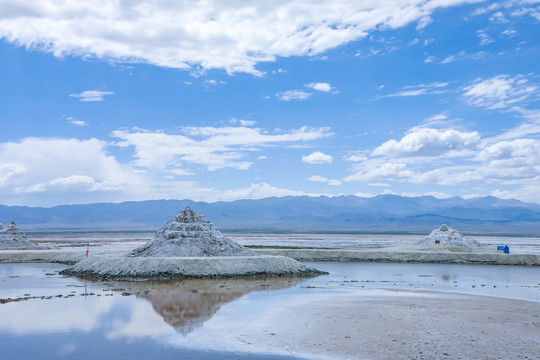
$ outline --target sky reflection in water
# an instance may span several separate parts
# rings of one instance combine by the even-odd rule
[[[142,359],[152,356],[193,358],[253,358],[254,354],[242,353],[242,333],[250,331],[250,325],[271,320],[273,310],[308,297],[324,299],[330,294],[347,293],[357,296],[368,296],[377,293],[398,296],[405,290],[446,292],[436,296],[453,296],[447,292],[506,297],[540,301],[540,287],[536,268],[496,266],[413,264],[315,263],[310,265],[330,272],[330,275],[306,279],[203,280],[126,282],[92,282],[56,275],[64,266],[52,264],[0,264],[0,299],[28,298],[24,301],[0,303],[0,346],[9,358],[43,359],[100,357]],[[269,355],[257,355],[257,358],[280,359]]]

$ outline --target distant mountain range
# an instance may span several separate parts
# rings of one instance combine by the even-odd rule
[[[187,206],[203,214],[222,231],[285,232],[404,233],[427,233],[443,223],[469,234],[495,234],[540,236],[540,205],[513,200],[506,200],[488,196],[479,198],[465,199],[458,197],[439,199],[430,196],[412,197],[403,197],[395,195],[381,195],[371,198],[364,198],[353,196],[325,197],[292,196],[288,197],[209,203],[186,200],[159,200],[117,203],[101,203],[57,206],[49,208],[0,205],[0,222],[6,224],[13,220],[23,230],[43,230],[66,229],[91,230],[153,230],[161,226],[178,212]]]

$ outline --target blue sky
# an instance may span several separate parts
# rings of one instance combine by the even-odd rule
[[[0,204],[46,206],[61,204],[157,199],[186,199],[214,201],[289,195],[345,195],[371,196],[388,192],[412,197],[422,195],[475,197],[489,195],[540,203],[540,41],[540,1],[332,1],[193,1],[188,3],[165,1],[104,1],[99,7],[92,1],[0,1]]]

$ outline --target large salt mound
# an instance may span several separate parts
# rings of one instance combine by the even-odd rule
[[[7,249],[12,250],[39,249],[40,247],[27,239],[25,233],[18,228],[14,222],[11,222],[6,228],[0,223],[0,249],[7,250]]]
[[[163,227],[158,230],[154,238],[146,244],[136,249],[127,256],[92,256],[61,272],[61,274],[72,275],[91,278],[112,279],[158,279],[203,278],[259,277],[320,275],[324,273],[307,266],[291,258],[280,256],[261,256],[223,236],[205,217],[188,208],[180,212]]]
[[[159,229],[153,239],[144,245],[136,249],[132,252],[131,256],[177,257],[194,256],[255,256],[256,254],[250,250],[223,236],[215,227],[211,222],[206,219],[203,215],[199,214],[187,207],[185,210],[181,211],[163,227]]]
[[[444,223],[440,228],[433,230],[427,237],[422,240],[418,241],[417,244],[422,245],[432,245],[439,244],[443,246],[466,246],[471,247],[482,246],[478,241],[463,236],[460,232],[453,228],[449,227]]]

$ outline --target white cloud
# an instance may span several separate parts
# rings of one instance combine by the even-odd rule
[[[256,121],[250,120],[245,120],[233,118],[229,121],[229,123],[234,124],[239,124],[242,126],[252,126],[256,124]]]
[[[537,20],[540,21],[540,10],[537,6],[536,8],[532,7],[525,7],[518,9],[514,10],[511,14],[513,16],[519,16],[530,15]],[[533,0],[529,2],[531,3],[535,3],[538,1]],[[522,2],[525,3],[527,2]]]
[[[311,154],[302,156],[302,162],[304,162],[312,164],[318,164],[331,163],[333,159],[333,157],[331,156],[318,151],[312,153]]]
[[[214,79],[208,79],[210,80],[205,80],[204,83],[208,85],[215,86],[225,84],[227,83],[224,81],[218,81]]]
[[[426,118],[425,123],[438,123],[440,122],[448,119],[448,117],[446,114],[442,113],[438,114],[436,114]]]
[[[489,145],[484,148],[476,155],[475,159],[482,161],[511,161],[514,165],[518,163],[528,165],[533,165],[540,160],[540,141],[533,139],[517,139],[510,141],[502,141]]]
[[[501,34],[506,36],[511,37],[515,36],[517,33],[517,31],[513,29],[508,29],[503,31],[502,30]]]
[[[428,25],[433,22],[433,19],[429,16],[425,16],[421,18],[418,21],[416,28],[416,30],[421,30],[425,28]]]
[[[8,162],[10,159],[4,158],[5,163],[0,164],[0,187],[5,185],[11,182],[13,178],[17,175],[25,172],[26,168],[22,165],[18,163]]]
[[[84,203],[100,201],[114,201],[143,200],[161,198],[187,198],[199,201],[226,201],[244,198],[259,198],[271,196],[300,195],[323,195],[276,187],[264,182],[230,190],[221,190],[202,186],[194,181],[176,181],[170,175],[183,176],[193,174],[181,167],[175,162],[167,163],[161,168],[152,162],[154,154],[145,154],[146,158],[138,158],[145,152],[153,149],[141,147],[138,142],[155,141],[158,145],[154,150],[173,157],[177,154],[175,147],[172,151],[172,155],[164,150],[167,144],[177,146],[174,135],[150,133],[118,133],[126,138],[123,144],[111,144],[95,139],[84,140],[74,139],[26,138],[18,142],[0,143],[0,195],[4,204],[19,204],[47,206],[70,203]],[[209,157],[215,149],[232,148],[238,151],[253,151],[258,147],[289,141],[303,141],[328,136],[328,130],[302,128],[277,135],[247,132],[248,136],[241,136],[243,132],[228,134],[226,129],[200,129],[199,134],[212,133],[217,135],[195,140],[191,143],[194,147],[191,151],[195,152],[208,146],[205,150]],[[133,163],[123,164],[107,151],[117,145],[136,147]],[[225,145],[230,143],[239,143],[239,145]],[[223,161],[230,161],[226,155]],[[192,129],[191,133],[197,133],[196,129]],[[144,135],[138,138],[129,136]],[[252,134],[255,138],[249,139]]]
[[[59,178],[52,180],[49,184],[53,186],[64,186],[85,185],[91,185],[95,184],[95,180],[91,177],[87,175],[72,175],[67,177]]]
[[[241,199],[257,199],[271,197],[279,197],[297,195],[305,195],[304,192],[280,188],[271,185],[267,183],[263,183],[259,184],[252,184],[248,187],[235,190],[229,190],[224,192],[220,196],[220,200],[225,201],[229,201]]]
[[[276,94],[276,95],[279,99],[280,100],[284,101],[299,100],[304,100],[310,97],[313,94],[305,92],[301,90],[289,90],[287,91],[281,92]]]
[[[327,92],[331,91],[333,88],[329,83],[321,82],[317,83],[310,83],[305,85],[305,86],[318,91]]]
[[[413,131],[404,136],[401,140],[397,141],[392,139],[384,143],[375,149],[372,154],[374,156],[426,156],[430,157],[435,156],[450,155],[457,156],[464,150],[474,148],[480,142],[480,135],[476,132],[462,132],[455,130],[443,130],[428,128],[415,128]]]
[[[80,101],[87,102],[92,102],[103,101],[105,95],[111,95],[115,92],[107,91],[92,90],[88,90],[82,92],[78,94],[73,94],[69,95],[70,97],[79,98],[80,98]]]
[[[322,182],[332,186],[339,186],[343,183],[339,180],[335,179],[329,179],[325,177],[317,175],[316,175],[308,177],[308,180],[318,182]]]
[[[428,163],[415,163],[406,158],[394,158],[390,157],[376,158],[370,158],[365,161],[354,166],[351,175],[347,176],[343,181],[357,181],[361,182],[380,181],[392,181],[422,184],[435,184],[449,186],[468,184],[478,186],[498,184],[506,186],[510,185],[516,190],[498,190],[491,193],[495,196],[511,197],[530,202],[540,202],[540,194],[537,189],[540,188],[540,139],[516,139],[509,141],[500,141],[495,143],[481,142],[477,151],[469,153],[461,165],[449,165],[442,162],[433,161]]]
[[[394,93],[381,96],[378,98],[395,97],[408,97],[421,95],[434,94],[441,94],[447,91],[444,88],[448,87],[448,83],[444,82],[434,82],[434,83],[414,85],[415,86],[407,86],[401,91]]]
[[[455,59],[456,58],[455,55],[450,55],[452,56],[449,56],[442,61],[441,64],[445,64],[453,62]]]
[[[429,23],[429,15],[438,8],[462,4],[467,0],[430,1],[412,0],[407,3],[385,1],[381,2],[346,0],[338,2],[306,2],[301,0],[265,2],[252,1],[248,2],[199,1],[183,2],[159,1],[102,1],[98,7],[93,0],[81,0],[74,2],[62,2],[50,0],[17,2],[17,10],[6,13],[0,20],[0,37],[22,46],[51,53],[59,57],[70,55],[95,58],[126,63],[144,62],[164,67],[184,69],[224,69],[229,72],[245,72],[262,75],[255,67],[258,63],[272,61],[279,57],[315,55],[349,42],[363,38],[370,31],[382,28],[399,28],[418,20],[419,29]]]
[[[539,99],[540,93],[540,87],[536,84],[532,83],[523,75],[517,75],[513,77],[503,74],[487,79],[478,78],[471,84],[465,87],[463,97],[471,104],[477,106],[485,107],[489,109],[501,109],[524,103],[531,100],[534,101]]]
[[[213,195],[216,197],[205,201],[230,201],[242,199],[258,199],[270,197],[299,196],[303,195],[312,196],[319,196],[324,195],[330,197],[334,195],[329,194],[311,193],[283,188],[276,187],[264,182],[259,184],[252,184],[248,187],[234,190],[230,190],[222,192],[217,192]]]
[[[494,42],[495,40],[488,34],[487,33],[487,29],[482,29],[477,31],[477,35],[480,39],[480,45],[483,46],[487,45]]]
[[[367,160],[367,157],[365,155],[357,154],[353,154],[346,158],[347,161],[356,162],[363,161]]]
[[[389,187],[392,185],[385,183],[370,183],[367,185],[371,186],[384,187]]]
[[[164,170],[171,167],[179,168],[184,163],[192,163],[202,165],[211,171],[229,167],[244,170],[251,166],[251,162],[241,161],[247,152],[258,150],[262,147],[274,144],[310,141],[328,137],[332,135],[328,128],[314,128],[302,127],[286,133],[270,134],[260,128],[236,127],[186,127],[182,129],[182,134],[168,134],[156,131],[147,131],[139,129],[114,131],[111,135],[121,140],[115,145],[123,147],[133,146],[135,150],[135,164],[141,167]]]
[[[494,3],[486,7],[477,8],[472,14],[473,16],[482,15],[497,9],[502,5],[498,3]]]
[[[491,21],[498,23],[508,23],[509,21],[504,15],[501,11],[499,11],[495,13],[488,19]]]
[[[356,171],[352,174],[344,178],[343,181],[348,182],[354,181],[367,182],[375,180],[398,181],[409,181],[414,174],[412,171],[407,169],[407,164],[399,161],[385,161],[378,159],[370,159],[355,166]]]
[[[79,120],[72,117],[67,117],[68,122],[74,125],[83,127],[88,125],[85,121]]]
[[[475,60],[479,60],[484,58],[489,55],[486,51],[481,51],[474,53],[470,54],[465,51],[460,51],[460,52],[448,56],[439,62],[439,63],[444,65],[445,64],[451,63],[455,61],[462,60],[470,59]],[[433,62],[437,60],[436,58],[431,58]]]
[[[367,193],[358,192],[353,195],[359,197],[364,198],[371,198],[377,196],[376,194],[368,193]]]
[[[84,140],[68,139],[27,138],[17,142],[11,142],[0,144],[0,175],[0,193],[5,200],[15,197],[20,199],[30,192],[43,192],[43,195],[36,195],[36,199],[40,196],[52,198],[61,196],[69,197],[72,191],[80,191],[81,186],[87,193],[116,191],[124,187],[135,187],[139,185],[140,175],[136,171],[118,163],[115,158],[107,153],[105,142],[95,139]],[[69,202],[69,198],[63,200]]]

